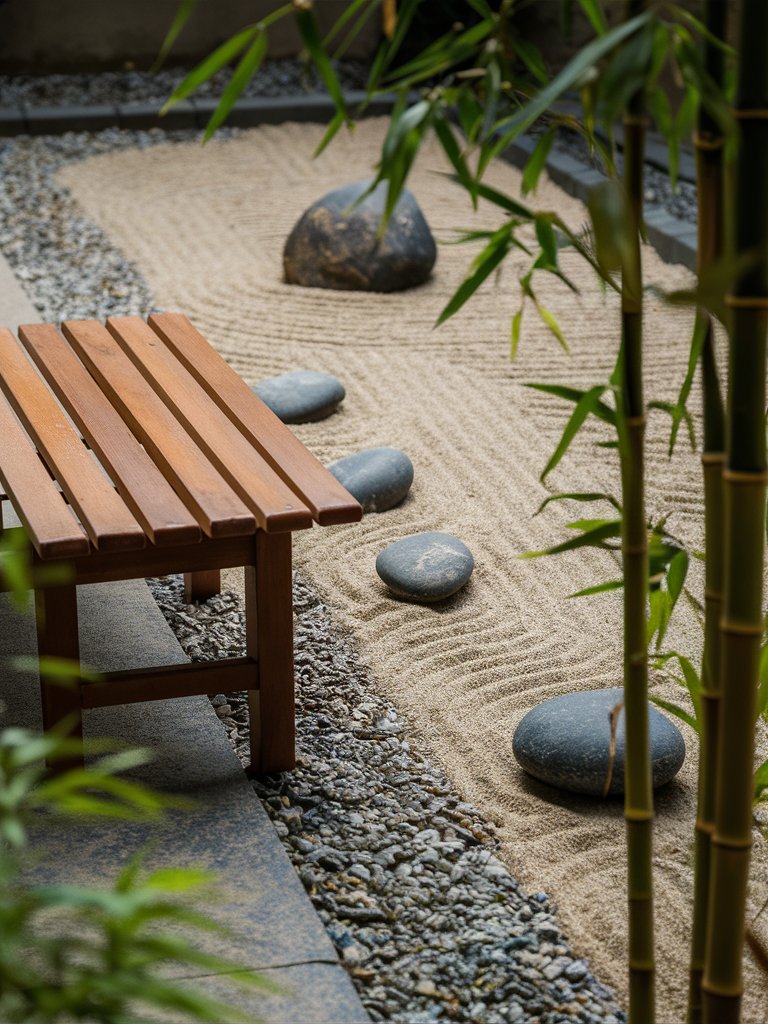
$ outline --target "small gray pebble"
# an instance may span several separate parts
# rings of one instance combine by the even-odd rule
[[[404,500],[412,484],[414,475],[413,465],[409,457],[399,449],[384,447],[363,450],[333,463],[327,468],[346,489],[362,505],[364,512],[383,512],[396,506]]]
[[[293,424],[318,421],[324,419],[333,413],[345,398],[345,390],[343,384],[335,377],[329,374],[308,370],[297,370],[258,382],[252,389],[258,396],[284,423]]]

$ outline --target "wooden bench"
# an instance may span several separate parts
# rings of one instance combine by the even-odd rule
[[[38,585],[35,594],[39,654],[79,660],[76,585],[185,572],[187,600],[218,592],[221,568],[245,566],[245,657],[111,673],[70,688],[41,681],[44,728],[67,719],[73,736],[82,737],[82,709],[191,695],[248,690],[252,769],[263,774],[292,769],[295,755],[291,556],[291,531],[360,520],[362,508],[214,350],[184,315],[165,313],[149,317],[112,318],[105,325],[91,320],[20,326],[21,344],[7,328],[0,329],[0,481],[34,547],[33,560],[37,569],[62,561],[72,568],[65,582]]]

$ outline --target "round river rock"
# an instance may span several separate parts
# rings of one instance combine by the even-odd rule
[[[465,544],[450,535],[439,532],[425,532],[393,543],[378,555],[376,562],[376,571],[385,584],[396,594],[416,601],[427,602],[437,602],[451,596],[464,586],[470,578],[474,565],[474,558]]]
[[[358,205],[351,209],[352,204],[370,187],[370,180],[363,180],[328,193],[308,208],[295,225],[286,242],[283,255],[285,280],[289,283],[321,288],[383,292],[400,291],[423,283],[429,278],[437,253],[436,245],[426,221],[414,196],[407,190],[402,193],[383,237],[378,239],[377,234],[386,199],[387,182],[382,182]]]
[[[362,505],[364,512],[382,512],[392,508],[404,500],[413,482],[414,470],[410,459],[402,450],[386,447],[378,447],[364,450],[344,458],[329,466],[329,470],[344,487]]]
[[[562,789],[577,793],[602,796],[609,765],[610,715],[612,708],[624,698],[622,688],[611,688],[568,694],[545,701],[526,714],[516,729],[513,740],[513,754],[526,772],[540,780]],[[681,733],[672,722],[651,706],[649,715],[653,787],[659,787],[670,781],[682,766],[685,756],[685,744]],[[616,734],[615,758],[609,795],[624,793],[625,724],[623,708],[619,716]]]
[[[334,412],[346,396],[343,384],[333,375],[307,370],[298,370],[264,380],[253,386],[253,390],[284,423],[293,424],[322,420]]]

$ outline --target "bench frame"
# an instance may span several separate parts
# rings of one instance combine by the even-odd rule
[[[252,537],[217,539],[205,538],[201,543],[165,549],[151,547],[140,551],[100,556],[97,552],[72,561],[73,577],[68,583],[36,587],[35,598],[39,655],[80,662],[76,586],[184,572],[187,592],[208,587],[222,568],[245,566],[246,657],[104,673],[96,680],[80,679],[71,687],[41,679],[41,688],[44,729],[49,729],[66,719],[71,738],[82,738],[82,709],[221,692],[249,691],[251,770],[260,775],[291,770],[295,765],[295,701],[294,697],[291,533],[268,534],[260,530]],[[43,570],[51,564],[34,556],[35,567]],[[68,764],[82,764],[82,758],[72,758]]]

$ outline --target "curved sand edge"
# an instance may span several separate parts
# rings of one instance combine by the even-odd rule
[[[587,387],[608,377],[615,349],[616,303],[603,297],[575,254],[564,254],[564,265],[584,294],[577,300],[555,280],[538,282],[540,296],[560,319],[573,353],[567,357],[528,306],[518,361],[508,363],[509,323],[518,303],[516,277],[527,265],[515,260],[450,322],[433,332],[434,319],[462,277],[473,253],[467,246],[442,246],[432,282],[412,292],[387,296],[300,289],[281,282],[282,243],[299,214],[325,191],[368,174],[386,122],[368,121],[358,126],[354,141],[342,136],[314,163],[310,156],[323,130],[318,126],[264,127],[222,143],[170,145],[98,156],[65,169],[59,176],[88,214],[142,270],[160,307],[184,310],[248,381],[302,367],[335,373],[348,388],[343,410],[324,422],[296,427],[297,434],[326,463],[368,446],[391,445],[407,450],[417,470],[413,490],[402,507],[354,526],[311,531],[296,537],[296,560],[322,587],[341,622],[349,626],[380,684],[463,793],[498,825],[504,858],[523,883],[552,894],[575,949],[590,959],[596,974],[626,996],[625,854],[620,802],[596,802],[560,794],[525,778],[511,756],[511,736],[522,715],[537,702],[568,690],[617,684],[620,674],[620,601],[615,594],[568,602],[567,594],[608,577],[605,558],[591,551],[530,562],[515,556],[561,539],[564,523],[585,514],[584,506],[554,507],[531,519],[547,491],[618,488],[612,458],[583,439],[542,488],[538,477],[562,430],[570,406],[521,386],[532,379]],[[655,845],[660,1023],[684,1019],[696,763],[695,738],[686,735],[689,754],[681,775],[659,795]],[[456,599],[441,606],[416,606],[390,599],[372,568],[378,551],[392,540],[427,529],[451,532],[468,544],[477,562],[471,583]],[[675,508],[669,527],[700,545],[701,501],[698,460],[680,445],[672,463],[666,457],[667,420],[659,414],[652,419],[648,447],[651,516]],[[647,300],[647,398],[673,399],[686,362],[690,316]],[[498,226],[494,209],[472,214],[463,192],[432,171],[445,168],[436,147],[427,145],[411,184],[437,238],[449,238],[453,227]],[[546,181],[535,198],[536,207],[555,209],[575,227],[587,220],[583,206]],[[768,992],[765,979],[749,964],[744,1020],[759,1022]],[[665,265],[648,249],[645,259],[647,277],[666,286],[687,280],[686,271]],[[701,636],[693,616],[680,615],[672,643],[695,657]],[[768,884],[768,850],[757,834],[752,888],[764,893]],[[501,162],[491,169],[489,182],[512,192],[519,187],[519,173]]]

